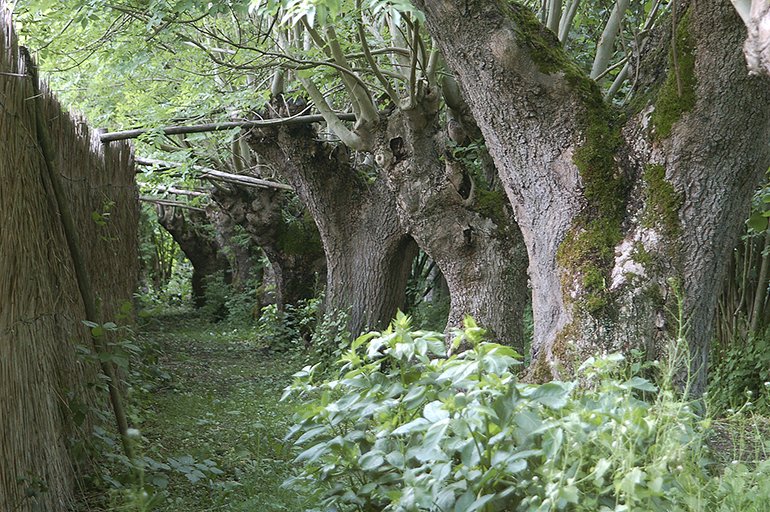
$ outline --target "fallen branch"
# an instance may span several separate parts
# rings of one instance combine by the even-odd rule
[[[152,131],[159,131],[167,135],[224,131],[236,128],[253,128],[308,124],[325,121],[322,115],[306,115],[275,119],[257,120],[247,121],[227,122],[197,125],[163,127],[158,129],[143,128],[116,132],[104,133],[99,136],[102,143],[107,143],[120,140],[133,139]],[[349,121],[356,121],[355,114],[349,113],[336,114],[340,120]]]

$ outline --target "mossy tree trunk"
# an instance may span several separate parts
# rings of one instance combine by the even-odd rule
[[[207,207],[207,216],[212,222],[215,228],[215,237],[219,245],[225,249],[225,255],[229,261],[230,271],[230,285],[234,293],[246,292],[250,286],[259,286],[262,280],[263,270],[259,262],[261,252],[258,245],[253,243],[251,239],[244,240],[239,235],[238,226],[230,216],[223,209],[212,206]]]
[[[526,250],[504,193],[490,190],[481,169],[471,169],[471,150],[451,145],[439,121],[438,90],[419,96],[411,109],[393,111],[383,122],[374,149],[375,159],[381,168],[381,176],[394,194],[401,221],[418,244],[437,265],[447,282],[450,296],[450,309],[447,328],[460,327],[465,315],[472,315],[493,339],[522,349],[524,345],[522,323],[522,316],[528,299]]]
[[[274,271],[276,287],[276,303],[281,310],[285,304],[295,304],[300,300],[315,296],[317,282],[323,282],[325,278],[325,257],[317,228],[305,209],[298,205],[293,205],[290,194],[281,190],[269,188],[250,188],[234,185],[220,186],[212,192],[212,199],[226,212],[230,219],[244,229],[256,245],[260,247],[267,257]]]
[[[557,377],[589,353],[637,347],[657,350],[673,330],[665,308],[675,300],[671,282],[680,281],[697,392],[704,388],[706,354],[713,331],[714,309],[729,253],[733,248],[753,190],[770,164],[768,141],[770,87],[765,79],[748,77],[740,47],[746,32],[727,0],[691,2],[678,22],[676,67],[665,61],[670,37],[658,36],[643,59],[658,62],[639,78],[637,109],[622,116],[604,103],[596,86],[566,57],[553,34],[542,28],[530,11],[520,6],[482,0],[421,0],[429,27],[450,65],[481,128],[521,228],[529,253],[535,327],[532,352],[535,378]]]
[[[172,236],[190,261],[193,267],[192,282],[192,293],[194,305],[199,308],[206,304],[206,280],[221,273],[227,283],[230,279],[230,264],[215,236],[215,231],[205,212],[169,207],[158,205],[158,221]]]
[[[307,207],[318,228],[326,257],[327,267],[326,303],[327,311],[346,311],[349,315],[349,329],[355,335],[367,328],[383,328],[404,305],[406,284],[412,261],[417,252],[415,243],[400,223],[393,197],[383,182],[370,180],[353,165],[350,154],[344,146],[323,141],[312,126],[301,126],[258,130],[251,133],[250,146],[268,164],[291,183],[300,199]]]

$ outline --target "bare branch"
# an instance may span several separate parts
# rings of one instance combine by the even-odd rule
[[[382,73],[373,57],[369,46],[367,40],[360,12],[360,0],[357,0],[357,11],[360,13],[356,23],[357,27],[359,40],[362,46],[364,56],[370,68],[382,85],[391,101],[396,105],[398,105],[400,99],[396,91]]]
[[[558,36],[560,42],[564,43],[569,35],[576,13],[580,3],[580,0],[572,0],[569,5],[566,14],[562,16],[559,27],[559,31]]]
[[[355,108],[355,112],[359,115],[358,123],[368,124],[372,124],[376,123],[378,116],[376,108],[372,100],[370,91],[364,82],[360,80],[351,80],[351,76],[345,73],[339,73],[344,83]],[[348,70],[351,75],[350,66],[339,43],[335,30],[332,26],[327,26],[326,29],[329,45],[335,62],[339,67]]]
[[[554,34],[558,34],[560,25],[560,21],[562,16],[562,0],[551,0],[549,4],[548,13],[546,23],[547,28],[551,30]]]
[[[596,79],[605,72],[614,53],[615,41],[620,29],[622,20],[629,6],[631,0],[617,0],[614,6],[611,14],[606,24],[598,45],[596,49],[595,57],[590,75],[591,79]]]
[[[340,139],[347,146],[355,150],[362,151],[367,150],[367,145],[361,136],[351,130],[342,122],[342,118],[332,110],[322,93],[318,89],[312,79],[299,76],[299,79],[303,85],[306,91],[327,123],[329,127]]]
[[[182,189],[172,186],[157,186],[155,188],[157,192],[170,194],[177,195],[181,195],[193,197],[204,197],[208,195],[206,192],[204,192],[193,190]]]

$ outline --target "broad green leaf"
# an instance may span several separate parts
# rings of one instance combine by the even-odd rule
[[[528,397],[535,401],[553,409],[562,409],[568,402],[572,386],[568,384],[556,382],[551,382],[539,385],[535,391]]]
[[[395,435],[412,434],[410,433],[425,431],[430,424],[430,422],[423,418],[418,418],[395,429],[391,434]]]
[[[630,388],[648,392],[657,392],[658,388],[647,380],[641,377],[635,376],[630,379],[624,383],[624,386]]]
[[[440,401],[434,401],[425,405],[423,411],[423,415],[428,421],[433,422],[437,422],[441,420],[447,419],[449,416],[449,412],[444,408],[444,404]]]
[[[359,464],[361,468],[366,471],[371,471],[381,466],[384,462],[385,458],[382,452],[376,451],[364,453],[359,459]]]

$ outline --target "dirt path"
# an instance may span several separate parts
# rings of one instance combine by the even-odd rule
[[[165,465],[154,478],[150,472],[147,479],[157,478],[157,484],[163,488],[165,478],[169,482],[162,492],[164,500],[153,510],[172,512],[223,511],[297,511],[305,509],[297,493],[280,487],[292,467],[292,446],[282,440],[290,424],[291,405],[279,402],[283,388],[291,382],[291,374],[303,365],[297,355],[273,354],[258,344],[254,330],[205,323],[185,317],[172,317],[149,323],[140,335],[149,342],[157,342],[162,354],[155,369],[160,375],[167,374],[169,380],[143,398],[138,427],[148,442],[143,447],[144,454]]]

